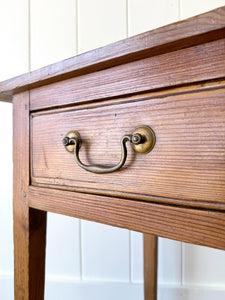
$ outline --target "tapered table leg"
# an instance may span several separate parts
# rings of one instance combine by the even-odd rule
[[[144,241],[144,300],[157,300],[157,264],[158,244],[158,240],[157,236],[149,234],[145,234],[143,235]]]
[[[18,94],[13,99],[13,157],[14,164],[13,193],[13,207],[14,229],[14,300],[44,300],[45,256],[46,232],[46,212],[30,208],[29,207],[29,198],[28,187],[30,183],[29,166],[29,92]]]

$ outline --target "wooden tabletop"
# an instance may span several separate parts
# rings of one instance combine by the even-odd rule
[[[141,34],[135,36],[83,54],[76,56],[42,68],[5,81],[0,83],[0,101],[11,102],[13,94],[62,80],[86,74],[92,72],[93,70],[97,71],[128,62],[169,52],[206,42],[219,39],[225,36],[225,6],[214,10],[186,20],[175,23]]]

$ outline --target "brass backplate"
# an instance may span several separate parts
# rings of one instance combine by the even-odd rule
[[[79,147],[81,147],[81,139],[80,135],[77,131],[71,130],[73,131],[69,131],[66,135],[66,137],[71,138],[77,138],[75,139],[79,140]],[[65,146],[66,150],[71,153],[75,153],[74,152],[75,145],[73,144],[71,145]]]
[[[137,145],[136,145],[132,143],[131,145],[134,151],[137,153],[141,154],[145,154],[151,151],[155,145],[156,139],[154,132],[149,126],[147,126],[143,125],[145,126],[140,126],[136,128],[132,134],[132,135],[137,134],[137,133],[141,135],[143,139],[143,142]]]

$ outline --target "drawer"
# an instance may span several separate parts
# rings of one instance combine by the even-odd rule
[[[32,113],[31,124],[31,176],[32,184],[101,194],[112,195],[148,201],[183,204],[181,205],[208,207],[219,209],[225,209],[224,191],[225,187],[225,88],[209,88],[193,90],[188,88],[176,89],[166,92],[150,93],[124,99],[118,99],[90,105],[77,106],[64,109]],[[81,161],[86,164],[115,165],[120,159],[121,154],[120,139],[125,134],[130,134],[139,125],[146,125],[152,128],[156,137],[156,143],[152,151],[146,154],[136,154],[127,143],[128,154],[126,163],[120,170],[109,174],[96,174],[88,172],[77,165],[72,154],[66,151],[62,143],[63,137],[71,130],[76,130],[80,133],[82,140],[82,145],[79,152]]]

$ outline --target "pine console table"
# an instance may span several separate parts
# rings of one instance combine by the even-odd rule
[[[225,6],[208,13],[154,30],[66,60],[0,83],[0,100],[13,102],[14,142],[14,246],[15,276],[15,299],[39,300],[44,298],[46,223],[46,215],[48,211],[138,231],[145,234],[145,299],[156,300],[157,236],[225,250]],[[147,283],[148,275],[152,279]]]

